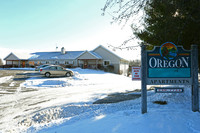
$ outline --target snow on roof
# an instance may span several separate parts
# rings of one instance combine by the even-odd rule
[[[85,52],[87,51],[67,51],[66,50],[66,54],[61,54],[61,52],[40,52],[32,53],[32,57],[28,58],[31,60],[47,60],[62,59],[75,59]],[[96,53],[91,51],[88,51],[88,52],[94,56],[99,59],[102,59],[102,57]]]
[[[100,47],[106,50],[117,57],[118,58],[122,60],[126,60],[127,61],[126,55],[122,54],[121,53],[119,57],[119,53],[118,53],[115,51],[114,51],[108,47],[109,48],[106,48],[102,45],[100,45],[93,50],[94,51]]]
[[[12,54],[16,55],[19,59],[25,59],[26,60],[30,58],[31,56],[31,54],[26,52],[15,52]]]
[[[7,57],[8,58],[10,55],[14,55],[17,59],[22,60],[29,60],[27,59],[31,57],[31,54],[27,52],[13,52],[15,53],[11,52],[9,55],[4,58],[5,61]]]
[[[79,55],[83,53],[85,51],[66,51],[66,54],[61,54],[61,52],[40,52],[32,53],[32,57],[28,58],[31,60],[31,59],[34,60],[46,60],[61,59],[76,59]]]
[[[113,48],[114,47],[104,46],[100,45],[99,47],[104,47],[102,48],[106,49],[120,58],[124,60],[136,60],[136,59],[140,60],[141,59],[141,55],[140,51],[141,53],[140,47],[135,47],[135,49],[131,50],[127,49]]]
[[[32,57],[28,58],[31,60],[47,60],[64,59],[75,59],[77,58],[86,51],[70,51],[66,51],[66,54],[61,54],[61,52],[59,51],[55,52],[38,52],[32,53]],[[101,47],[108,51],[120,59],[127,60],[127,53],[129,52],[125,51],[123,52],[119,52],[113,51],[113,50],[109,48],[105,48],[104,46],[100,45],[99,46],[95,48],[95,49],[91,51],[87,51],[88,52],[92,55],[98,59],[102,59],[102,57],[98,54],[94,52],[97,48]]]

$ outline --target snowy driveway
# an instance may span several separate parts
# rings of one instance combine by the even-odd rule
[[[102,72],[104,71],[90,70],[74,69],[75,73],[75,77],[52,77],[54,78],[37,77],[37,76],[29,78],[20,84],[20,85],[14,93],[7,94],[1,95],[0,108],[0,131],[5,132],[17,132],[25,130],[31,126],[34,126],[38,124],[45,124],[50,123],[58,118],[52,115],[51,118],[41,120],[35,116],[39,113],[46,109],[54,114],[59,108],[54,109],[56,107],[66,105],[67,107],[73,105],[77,104],[82,105],[90,104],[96,100],[104,97],[108,94],[118,92],[132,91],[140,86],[140,82],[134,83],[130,78],[119,75],[108,73]],[[11,76],[9,77],[8,76],[0,78],[0,82],[5,83],[14,78]],[[12,86],[13,82],[9,85]]]
[[[74,69],[75,73],[75,76],[70,78],[62,77],[47,78],[35,76],[30,73],[31,78],[23,77],[24,73],[18,74],[18,78],[9,74],[2,76],[0,72],[0,87],[8,85],[8,88],[0,88],[1,95],[0,108],[0,132],[5,133],[15,133],[24,132],[33,133],[37,132],[42,133],[67,133],[65,132],[74,133],[103,133],[150,133],[148,132],[155,133],[159,132],[166,133],[175,133],[179,132],[184,133],[199,133],[200,129],[199,125],[200,121],[200,112],[191,112],[191,86],[184,86],[184,93],[162,93],[158,94],[153,91],[148,91],[147,94],[148,114],[141,114],[141,98],[136,99],[113,104],[92,104],[95,100],[102,98],[111,93],[131,91],[140,88],[141,85],[139,81],[131,81],[130,78],[119,75],[108,73],[102,71],[82,69]],[[162,105],[154,104],[154,101],[163,101],[167,101],[167,105]],[[15,78],[18,82],[13,82]]]

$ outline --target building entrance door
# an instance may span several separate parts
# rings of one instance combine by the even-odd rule
[[[22,66],[24,69],[25,65],[25,61],[22,61]]]

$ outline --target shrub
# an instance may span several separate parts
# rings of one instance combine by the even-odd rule
[[[113,65],[109,65],[105,67],[104,68],[105,73],[106,72],[110,72],[113,73],[114,71],[114,66]]]

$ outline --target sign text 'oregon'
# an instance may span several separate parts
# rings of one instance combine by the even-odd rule
[[[151,51],[147,51],[147,84],[153,85],[159,84],[163,85],[182,84],[191,84],[192,80],[191,79],[191,55],[190,51],[185,50],[181,47],[183,46],[177,46],[170,42],[166,42],[168,43],[164,43],[161,47],[153,47],[155,48]]]

